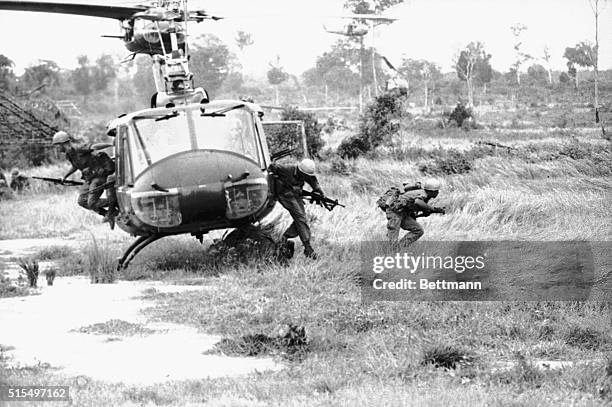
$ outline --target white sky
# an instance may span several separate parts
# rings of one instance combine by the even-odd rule
[[[594,19],[588,0],[407,0],[404,4],[394,7],[389,13],[401,19],[391,25],[376,27],[374,40],[379,51],[397,65],[402,57],[431,60],[440,65],[444,71],[450,71],[456,52],[470,41],[483,41],[487,51],[493,55],[491,62],[496,70],[507,71],[513,60],[513,37],[509,26],[519,22],[529,27],[522,35],[524,50],[540,59],[545,44],[551,49],[553,68],[565,69],[565,60],[561,57],[565,48],[584,40],[594,41]],[[340,26],[344,22],[322,16],[342,13],[343,0],[250,0],[190,0],[190,9],[204,8],[212,14],[235,16],[218,22],[191,23],[188,28],[191,35],[207,32],[217,35],[238,53],[234,38],[238,29],[252,33],[255,43],[240,57],[247,73],[264,74],[270,62],[279,54],[281,63],[289,73],[299,74],[314,65],[316,57],[328,49],[339,36],[325,33],[322,24]],[[86,54],[93,60],[102,53],[109,53],[121,57],[128,53],[120,40],[101,38],[102,34],[119,35],[118,21],[108,19],[54,14],[0,11],[0,52],[14,61],[18,73],[37,59],[52,59],[65,68],[75,68],[77,55]],[[600,69],[612,68],[612,1],[608,0],[600,20]],[[135,4],[111,0],[105,4]],[[99,4],[101,0],[91,0]]]

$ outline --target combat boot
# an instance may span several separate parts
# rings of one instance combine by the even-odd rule
[[[114,212],[110,212],[110,211],[104,216],[103,223],[109,223],[110,229],[113,230],[114,230],[115,224],[115,218],[116,214]]]
[[[315,260],[316,260],[318,256],[312,247],[309,242],[305,242],[304,245],[304,255],[309,258]]]

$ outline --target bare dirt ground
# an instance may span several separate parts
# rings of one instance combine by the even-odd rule
[[[9,366],[26,366],[44,364],[59,369],[68,376],[82,376],[104,381],[134,384],[151,384],[169,381],[243,375],[258,371],[277,370],[282,367],[269,358],[241,358],[202,354],[213,348],[219,337],[202,334],[193,328],[176,324],[156,323],[148,321],[140,311],[152,304],[142,298],[144,291],[153,289],[163,292],[181,292],[191,290],[206,290],[207,286],[189,286],[171,285],[160,282],[120,282],[113,284],[91,284],[87,277],[57,277],[53,286],[46,286],[41,275],[37,295],[0,299],[0,345],[10,350],[4,354],[9,357]],[[17,267],[7,259],[34,252],[37,248],[58,244],[78,247],[79,242],[54,239],[0,240],[0,264],[13,275]],[[111,327],[118,325],[137,328],[127,334],[120,329],[115,333]],[[95,327],[110,327],[111,329],[91,329]]]

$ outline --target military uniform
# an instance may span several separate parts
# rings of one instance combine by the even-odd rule
[[[418,211],[431,211],[434,209],[427,204],[431,198],[424,194],[410,191],[401,195],[386,209],[387,227],[387,237],[389,241],[394,242],[398,241],[400,229],[407,230],[406,235],[399,241],[403,245],[409,245],[421,238],[424,233],[423,227],[416,221]]]
[[[272,164],[269,168],[275,179],[275,190],[278,201],[289,212],[293,219],[293,222],[283,235],[287,239],[294,238],[298,236],[306,248],[310,248],[311,233],[307,222],[304,204],[302,197],[301,192],[305,183],[309,184],[313,191],[323,194],[316,176],[305,174],[298,170],[298,165],[290,165]]]
[[[83,207],[94,211],[102,215],[106,215],[106,210],[103,208],[109,204],[108,199],[100,199],[104,189],[98,187],[106,183],[109,175],[115,172],[115,167],[114,163],[106,153],[93,154],[91,146],[88,145],[80,147],[70,147],[66,152],[66,156],[72,165],[74,169],[81,171],[84,184],[80,187],[79,192],[78,204]],[[113,201],[114,191],[112,187],[107,189],[107,197]]]

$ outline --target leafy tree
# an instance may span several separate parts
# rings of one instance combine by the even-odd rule
[[[276,95],[275,100],[276,105],[280,104],[279,99],[279,91],[278,86],[282,83],[289,79],[289,74],[285,72],[280,64],[280,58],[281,57],[277,56],[276,64],[269,63],[270,68],[267,72],[267,77],[268,81],[271,85],[275,86],[275,91]]]
[[[348,41],[338,41],[332,46],[331,50],[318,57],[316,61],[315,67],[304,72],[303,77],[307,86],[322,87],[342,95],[350,94],[354,95],[359,93],[358,53]]]
[[[254,44],[254,41],[251,33],[248,33],[242,30],[238,31],[235,39],[237,45],[241,52],[245,52],[244,51],[245,48]]]
[[[589,41],[584,41],[577,44],[573,47],[566,47],[563,57],[567,59],[568,73],[573,80],[575,88],[577,87],[576,74],[576,65],[585,68],[595,67],[596,61],[596,49]]]
[[[91,72],[93,88],[98,91],[106,90],[109,84],[112,80],[116,78],[116,68],[115,63],[111,55],[104,54],[96,59],[96,65],[92,69],[92,74]]]
[[[533,64],[527,69],[527,73],[532,83],[539,85],[545,85],[548,81],[548,72],[546,68],[539,64]]]
[[[594,46],[588,41],[584,41],[577,44],[573,47],[566,47],[565,51],[563,56],[571,63],[587,69],[595,66],[595,55],[596,51]]]
[[[219,38],[211,34],[203,34],[195,39],[194,44],[190,49],[191,56],[190,67],[194,75],[194,80],[196,84],[201,83],[212,97],[221,87],[230,72],[234,71],[236,64],[236,59],[235,55],[231,53],[227,45],[222,42]]]
[[[470,42],[464,50],[461,51],[455,63],[456,71],[459,79],[466,82],[468,93],[468,105],[473,107],[473,98],[474,82],[479,79],[479,75],[483,75],[482,81],[490,80],[492,73],[490,66],[490,62],[491,54],[486,53],[484,46],[481,42]]]
[[[436,64],[425,60],[415,60],[409,59],[403,61],[402,65],[399,69],[403,76],[407,76],[410,82],[420,84],[424,90],[424,106],[427,110],[428,104],[428,99],[429,91],[435,89],[436,83],[440,81],[442,77],[440,69]]]
[[[388,8],[398,4],[403,3],[404,0],[375,0],[371,1],[363,0],[346,0],[343,8],[350,10],[354,13],[359,14],[369,14],[380,13]]]
[[[2,54],[0,54],[0,90],[5,91],[10,91],[13,85],[15,80],[15,76],[13,70],[14,63],[9,58]]]
[[[89,63],[88,56],[82,55],[77,58],[77,60],[79,67],[74,70],[72,74],[72,81],[75,89],[79,94],[83,95],[84,101],[85,103],[88,97],[92,90],[92,75],[91,73],[92,69]]]
[[[54,61],[48,60],[42,60],[37,63],[26,68],[21,78],[26,88],[31,89],[37,88],[43,86],[50,86],[59,85],[60,81],[60,68]]]
[[[152,62],[150,56],[138,55],[134,62],[137,67],[132,79],[135,91],[143,100],[147,100],[147,103],[156,90],[156,88],[152,73]]]

